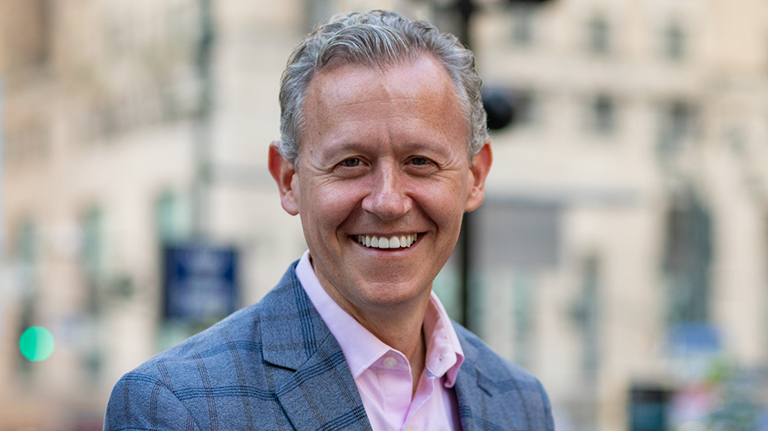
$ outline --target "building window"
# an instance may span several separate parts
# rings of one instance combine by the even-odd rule
[[[674,200],[667,216],[666,227],[666,240],[664,260],[664,273],[669,294],[668,320],[671,325],[694,323],[708,323],[710,314],[709,306],[710,300],[710,279],[709,275],[713,249],[712,238],[712,223],[710,212],[693,192],[689,190],[682,196]]]
[[[179,195],[170,191],[166,191],[161,193],[155,202],[155,226],[156,236],[161,246],[173,244],[185,240],[191,236],[191,216],[188,205],[183,201]]]
[[[676,23],[672,23],[665,28],[663,32],[663,51],[666,58],[673,61],[677,61],[681,60],[685,57],[686,39],[685,34],[680,25]]]
[[[534,14],[530,7],[523,6],[513,7],[512,14],[512,39],[515,44],[519,46],[527,46],[531,45],[534,39]]]
[[[662,107],[660,115],[659,136],[659,151],[663,154],[673,153],[679,150],[686,139],[690,139],[696,133],[696,108],[692,103],[681,100],[677,100],[666,104]]]
[[[609,133],[614,131],[616,127],[616,103],[612,97],[605,95],[599,95],[593,99],[591,106],[591,126],[592,130],[598,133]]]
[[[599,15],[595,15],[589,20],[587,27],[587,41],[590,52],[599,55],[608,55],[611,51],[611,30],[608,21],[603,17]]]
[[[691,104],[681,101],[674,101],[669,108],[668,117],[670,133],[674,136],[679,137],[686,136],[692,134],[694,126],[694,109]]]

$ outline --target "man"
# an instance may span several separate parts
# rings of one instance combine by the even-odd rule
[[[549,402],[538,380],[491,352],[477,337],[450,321],[430,286],[457,243],[463,213],[479,207],[492,158],[480,96],[480,83],[471,53],[426,23],[409,21],[394,13],[375,11],[338,18],[314,31],[294,52],[283,76],[280,98],[282,140],[269,147],[269,169],[278,186],[283,208],[290,214],[300,216],[309,251],[288,269],[282,280],[262,301],[237,313],[128,373],[116,384],[107,410],[106,429],[433,430],[553,430]]]

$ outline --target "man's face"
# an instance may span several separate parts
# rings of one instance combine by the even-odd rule
[[[324,70],[313,78],[308,88],[304,106],[305,124],[298,161],[295,167],[281,158],[274,148],[270,153],[270,169],[280,188],[283,206],[291,214],[299,213],[315,271],[322,286],[341,307],[360,320],[369,311],[382,312],[401,305],[415,305],[427,301],[432,282],[451,254],[458,238],[463,212],[475,209],[482,202],[484,182],[491,162],[490,146],[486,145],[470,164],[467,155],[467,128],[455,87],[446,71],[430,57],[425,56],[412,63],[392,66],[383,71],[347,64]],[[382,248],[385,241],[390,248]]]

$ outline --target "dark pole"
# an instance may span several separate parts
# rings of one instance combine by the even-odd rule
[[[469,294],[470,280],[470,273],[473,266],[472,258],[473,240],[473,213],[468,212],[464,214],[460,237],[457,246],[460,252],[460,269],[459,296],[461,299],[461,319],[460,323],[471,330],[475,329],[470,314],[470,303],[471,299]],[[458,19],[458,35],[459,39],[466,48],[472,49],[471,36],[471,18],[476,9],[472,0],[458,0],[455,6],[456,15]]]
[[[457,36],[464,46],[469,49],[472,49],[470,25],[472,14],[477,10],[472,0],[458,0],[455,6],[456,12],[459,18],[459,33]]]
[[[459,240],[457,247],[460,252],[460,265],[459,296],[461,300],[461,310],[460,323],[467,328],[472,330],[473,322],[470,315],[470,303],[471,299],[469,294],[470,276],[470,272],[473,265],[471,253],[473,232],[472,231],[473,219],[471,211],[464,214]]]

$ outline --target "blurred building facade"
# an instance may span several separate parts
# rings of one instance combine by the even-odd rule
[[[507,95],[516,110],[514,124],[493,134],[495,160],[485,203],[473,218],[468,324],[499,352],[536,373],[548,389],[562,430],[630,430],[632,389],[675,389],[703,379],[711,358],[728,357],[749,368],[768,364],[768,273],[768,4],[758,0],[553,0],[540,6],[488,1],[479,3],[471,22],[472,44],[485,85]],[[240,251],[241,307],[255,302],[268,291],[305,247],[299,221],[283,213],[266,167],[267,145],[279,137],[278,84],[287,56],[315,22],[341,11],[388,8],[450,28],[450,2],[337,0],[211,1],[213,38],[205,31],[205,0],[0,0],[0,64],[3,142],[0,327],[0,429],[99,429],[108,392],[120,375],[187,335],[189,329],[162,320],[161,246],[203,237]],[[43,326],[52,331],[57,346],[49,360],[31,363],[19,354],[18,337],[29,326]],[[461,317],[458,259],[452,260],[434,285],[453,317]]]

